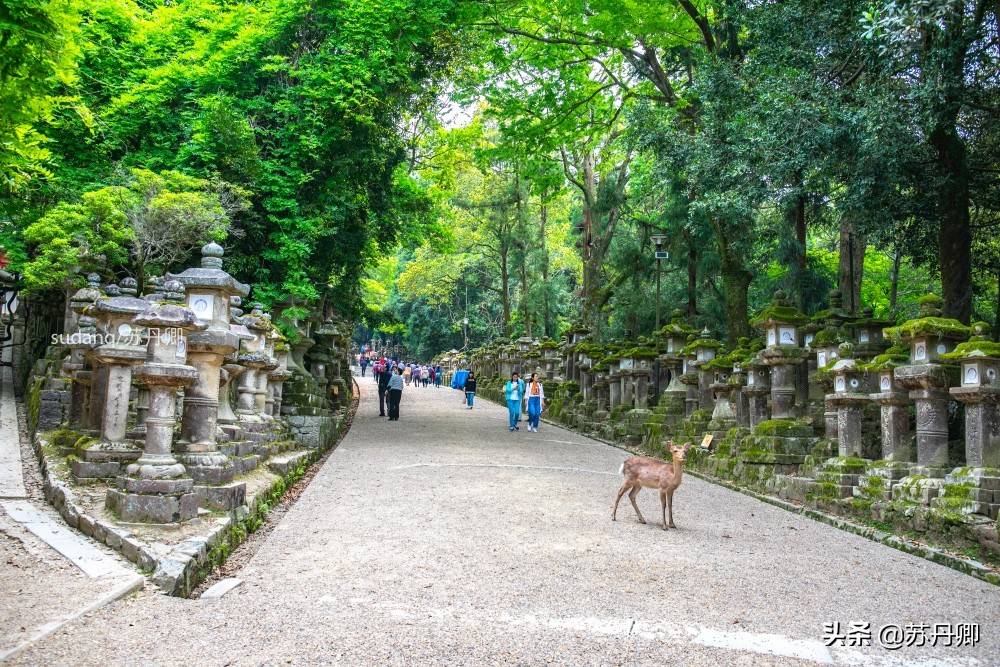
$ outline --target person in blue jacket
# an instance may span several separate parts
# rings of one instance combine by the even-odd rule
[[[525,384],[519,377],[519,373],[513,372],[510,381],[507,381],[504,387],[505,396],[509,412],[509,429],[511,432],[519,430],[518,423],[520,418],[521,412],[522,399],[524,398]]]

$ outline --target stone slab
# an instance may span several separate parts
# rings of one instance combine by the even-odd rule
[[[285,475],[294,467],[308,458],[311,452],[305,451],[300,451],[272,458],[268,463],[268,468],[273,472],[280,475]]]
[[[128,572],[116,559],[104,553],[79,534],[52,519],[25,500],[3,501],[3,508],[12,519],[22,524],[31,532],[73,563],[92,578],[121,575]]]
[[[207,589],[201,594],[200,599],[205,600],[218,599],[242,584],[242,580],[238,578],[227,578],[221,580]]]

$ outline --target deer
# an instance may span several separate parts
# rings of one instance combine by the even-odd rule
[[[617,494],[612,511],[612,521],[616,521],[617,508],[622,497],[628,490],[628,497],[637,515],[640,524],[646,523],[635,501],[636,496],[643,487],[659,489],[662,513],[662,529],[676,528],[672,515],[672,496],[681,483],[684,459],[693,443],[689,442],[677,447],[672,440],[667,443],[672,456],[671,462],[664,462],[650,457],[640,456],[632,456],[624,461],[619,471],[624,477],[623,483]],[[669,523],[666,517],[669,512]]]

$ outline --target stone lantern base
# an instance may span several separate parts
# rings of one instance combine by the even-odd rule
[[[98,443],[82,451],[80,458],[71,460],[70,466],[72,475],[75,481],[79,483],[101,479],[112,479],[120,474],[122,467],[137,460],[142,454],[142,450],[130,443]]]
[[[183,522],[198,516],[199,498],[193,491],[193,482],[190,478],[172,479],[150,479],[122,477],[118,479],[119,489],[108,489],[105,502],[107,508],[125,522],[166,524]]]

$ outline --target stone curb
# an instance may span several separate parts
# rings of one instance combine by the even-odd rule
[[[166,555],[158,554],[141,541],[133,537],[130,532],[110,523],[89,515],[76,503],[71,487],[51,469],[45,454],[40,436],[36,433],[30,440],[39,462],[43,479],[43,492],[46,499],[59,513],[69,526],[117,551],[151,577],[152,582],[170,595],[187,596],[208,573],[205,568],[210,565],[212,551],[226,540],[231,540],[230,533],[259,511],[264,498],[270,497],[280,483],[284,483],[286,492],[289,478],[295,474],[293,470],[281,476],[270,486],[260,491],[249,507],[244,506],[219,519],[214,527],[207,532],[178,544]],[[347,432],[340,432],[341,425],[349,422],[349,412],[344,412],[336,424],[336,438],[326,447],[311,450],[305,459],[307,468],[331,448],[336,447]]]
[[[816,509],[790,503],[781,499],[740,487],[728,481],[719,479],[691,469],[685,469],[685,473],[707,482],[732,490],[793,513],[802,515],[814,520],[868,539],[881,544],[953,569],[994,585],[1000,586],[1000,575],[979,561],[958,557],[935,547],[902,538],[894,534],[848,520]],[[543,417],[542,422],[577,434],[632,454],[637,454],[641,452],[604,439],[598,436],[582,434],[564,425]],[[486,395],[484,398],[503,407],[496,399]]]
[[[16,646],[0,653],[0,662],[12,659],[34,644],[52,635],[66,625],[92,612],[142,589],[145,583],[145,577],[135,574],[123,583],[97,599],[60,620],[47,623],[41,626],[41,630]]]

